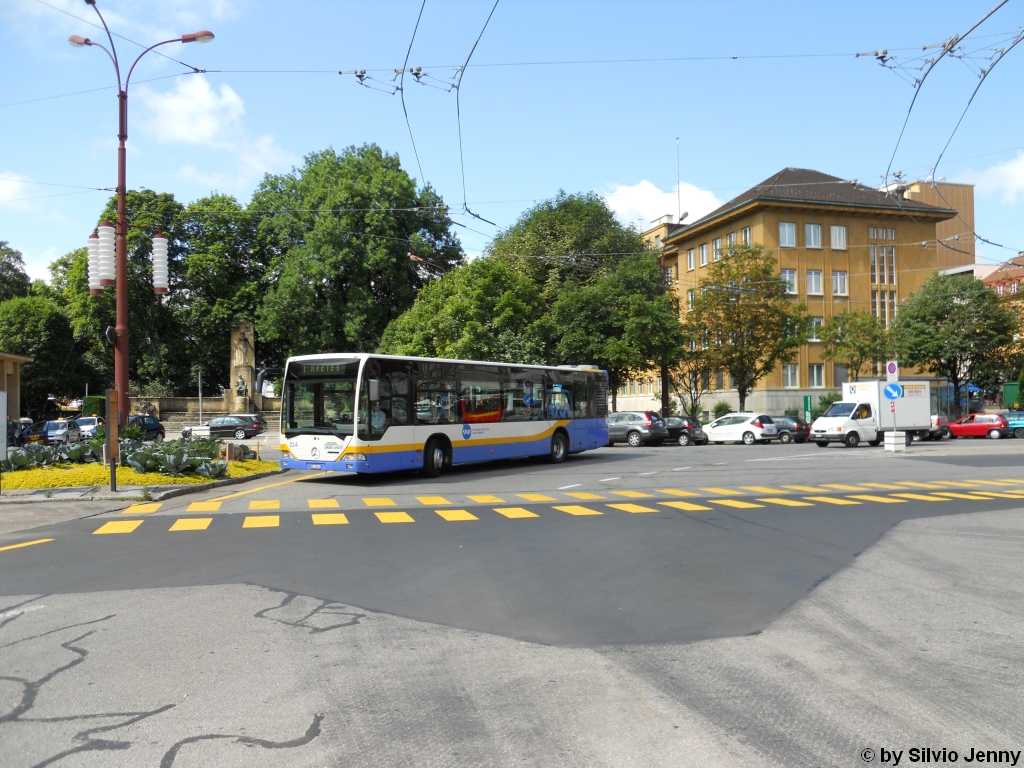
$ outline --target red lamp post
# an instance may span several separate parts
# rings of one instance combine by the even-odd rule
[[[442,272],[442,273],[447,274],[447,270],[435,263],[424,259],[416,255],[409,253],[408,255],[410,259],[416,262],[434,267]]]
[[[183,35],[179,38],[159,42],[145,49],[130,66],[127,77],[122,82],[120,65],[111,33],[96,4],[96,0],[85,0],[97,13],[108,37],[109,50],[101,44],[81,36],[73,35],[68,38],[68,43],[75,47],[98,47],[106,53],[114,66],[118,87],[119,112],[118,135],[119,141],[118,158],[116,242],[116,273],[114,279],[116,294],[116,310],[114,351],[115,373],[115,387],[118,397],[119,418],[115,421],[108,413],[108,429],[126,425],[130,409],[128,397],[129,381],[128,307],[127,286],[126,164],[127,110],[128,87],[133,70],[144,55],[159,46],[171,43],[206,43],[214,40],[214,34],[206,30]],[[107,284],[110,280],[104,279],[102,283]]]

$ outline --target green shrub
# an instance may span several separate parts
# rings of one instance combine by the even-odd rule
[[[837,391],[838,392],[830,392],[823,395],[819,398],[818,406],[812,410],[812,420],[820,417],[833,403],[841,401],[842,397],[841,393]]]
[[[97,415],[106,418],[106,398],[99,395],[91,395],[83,398],[82,415],[87,416]]]
[[[713,408],[712,413],[713,420],[719,419],[733,411],[731,407],[726,401],[718,401]]]
[[[131,440],[138,440],[143,438],[144,434],[140,426],[133,424],[128,424],[121,432],[121,438]]]

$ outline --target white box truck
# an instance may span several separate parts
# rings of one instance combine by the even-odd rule
[[[894,431],[906,433],[906,443],[910,444],[915,434],[927,435],[931,426],[931,407],[930,386],[929,382],[901,382],[902,396],[891,402],[884,394],[886,381],[859,381],[842,384],[842,400],[835,403],[811,425],[810,437],[819,447],[826,447],[833,442],[841,442],[848,447],[855,447],[862,441],[878,446],[884,438],[884,433]]]

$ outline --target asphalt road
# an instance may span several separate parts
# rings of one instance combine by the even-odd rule
[[[1023,732],[1016,681],[1024,672],[1020,608],[1024,441],[959,441],[914,446],[907,456],[808,445],[611,448],[576,457],[559,466],[524,461],[460,468],[431,481],[407,474],[362,478],[288,474],[130,510],[81,507],[83,518],[0,535],[0,665],[0,739],[18,748],[0,751],[0,765],[40,765],[64,752],[70,764],[214,765],[245,759],[247,764],[360,764],[709,765],[852,764],[859,743],[932,734],[960,705],[933,692],[953,678],[989,704],[961,717],[963,735],[998,741]],[[942,665],[932,667],[925,645],[944,647]],[[914,688],[895,696],[888,674]],[[826,705],[847,713],[831,717],[814,707]],[[799,639],[776,647],[765,637]]]

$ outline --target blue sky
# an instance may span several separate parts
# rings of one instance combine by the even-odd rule
[[[644,228],[653,217],[676,211],[676,137],[680,143],[683,209],[697,216],[786,166],[806,167],[869,184],[880,184],[914,91],[905,79],[917,75],[923,47],[965,31],[998,0],[873,2],[589,2],[501,0],[463,78],[462,101],[466,199],[473,210],[504,228],[529,206],[562,190],[603,193],[622,219]],[[466,57],[494,3],[427,0],[408,66],[421,66],[433,88],[406,79],[406,102],[423,172],[417,167],[398,95],[372,90],[337,70],[365,69],[385,89],[404,60],[422,0],[371,3],[243,0],[99,0],[114,32],[147,44],[208,27],[218,36],[210,45],[174,44],[158,49],[210,74],[177,76],[184,68],[152,53],[141,60],[130,91],[128,185],[170,192],[185,203],[216,190],[246,201],[265,173],[285,172],[310,152],[371,142],[399,155],[406,170],[434,186],[455,210],[463,204],[454,94],[441,89]],[[75,187],[114,187],[116,180],[116,96],[113,88],[63,96],[113,84],[113,69],[101,50],[68,46],[69,33],[100,39],[99,30],[68,15],[96,20],[83,0],[5,0],[0,9],[0,238],[23,252],[32,276],[46,277],[48,262],[85,242],[109,193]],[[1024,42],[987,77],[936,175],[977,184],[976,215],[978,234],[1017,250],[1024,249],[1024,110],[1020,89],[1024,68]],[[1010,0],[966,42],[975,62],[945,58],[925,81],[893,166],[913,179],[928,175],[978,80],[977,67],[1024,24],[1024,1]],[[461,214],[460,238],[469,254],[478,254],[497,229]],[[896,72],[853,53],[887,49],[905,69]],[[979,260],[998,263],[1014,252],[980,244]],[[131,61],[141,48],[117,39],[121,61]],[[325,70],[305,73],[242,72],[238,70]]]

